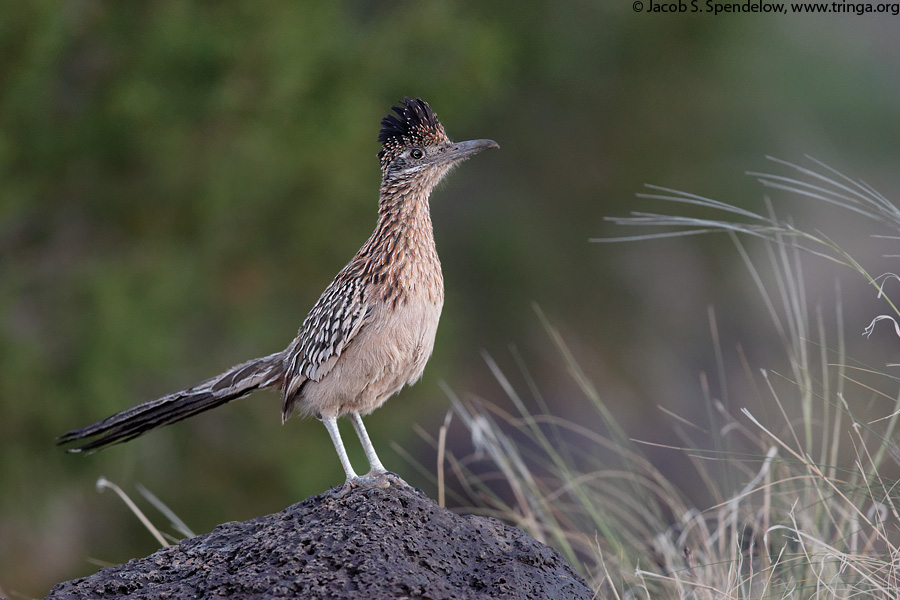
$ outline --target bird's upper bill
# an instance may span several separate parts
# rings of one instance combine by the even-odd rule
[[[493,140],[487,139],[474,140],[452,143],[451,146],[435,157],[435,160],[441,162],[455,162],[467,158],[487,149],[499,148],[499,144]]]
[[[453,162],[464,159],[486,149],[499,147],[497,143],[491,140],[478,140],[454,143],[448,137],[442,125],[428,103],[419,98],[413,99],[407,97],[392,109],[395,114],[389,114],[381,122],[382,127],[377,140],[383,144],[378,156],[383,169],[411,147],[427,147],[442,146],[444,150],[434,157],[435,162]]]

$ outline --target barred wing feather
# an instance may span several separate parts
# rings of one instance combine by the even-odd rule
[[[318,381],[330,371],[341,354],[365,322],[369,310],[363,282],[357,277],[342,277],[343,271],[325,291],[304,321],[288,355],[292,361],[286,370],[285,385],[285,398],[291,398],[307,379]]]

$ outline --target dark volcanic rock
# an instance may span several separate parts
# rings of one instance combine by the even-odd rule
[[[309,498],[279,513],[247,521],[222,524],[210,533],[192,538],[143,558],[53,587],[47,599],[104,599],[115,598],[189,600],[201,598],[287,598],[310,599],[366,598],[468,599],[483,598],[526,599],[587,599],[595,597],[585,583],[554,550],[514,528],[490,518],[458,515],[439,507],[422,493],[395,484],[387,489],[370,488],[354,490],[341,499],[331,492]]]

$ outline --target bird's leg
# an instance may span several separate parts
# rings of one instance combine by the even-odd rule
[[[404,483],[400,477],[386,470],[376,454],[374,447],[367,433],[361,417],[358,413],[351,413],[350,417],[370,465],[370,471],[362,478],[372,480],[383,478],[393,483]]]
[[[322,417],[322,421],[327,429],[347,477],[346,484],[350,484],[351,482],[359,479],[359,476],[355,473],[345,450],[338,427],[336,417]]]
[[[367,476],[378,476],[386,472],[386,470],[379,459],[365,428],[361,416],[357,413],[350,414],[353,425],[362,445],[370,466],[370,470]]]
[[[355,487],[372,485],[383,487],[390,485],[391,481],[382,477],[386,472],[375,454],[364,428],[360,435],[361,420],[357,426],[358,415],[354,415],[354,425],[365,449],[367,457],[373,466],[369,474],[362,476],[357,475],[350,462],[341,438],[336,417],[321,417],[329,433],[347,477],[343,486],[337,490],[338,497],[342,497],[349,493]]]

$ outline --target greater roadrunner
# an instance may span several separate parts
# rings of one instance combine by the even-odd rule
[[[246,362],[197,385],[127,409],[94,424],[65,433],[57,439],[59,444],[95,438],[70,451],[92,450],[120,443],[247,395],[261,388],[279,388],[282,396],[282,423],[298,408],[303,415],[313,414],[324,421],[347,477],[347,484],[371,483],[386,472],[369,438],[360,416],[370,413],[403,387],[419,379],[432,350],[444,297],[442,272],[434,241],[429,205],[430,192],[455,164],[485,149],[499,147],[492,139],[452,143],[431,107],[424,100],[405,98],[381,123],[379,157],[382,173],[377,224],[372,235],[329,285],[309,313],[292,343],[283,351]],[[349,414],[371,468],[362,478],[354,472],[342,442],[336,418]]]

